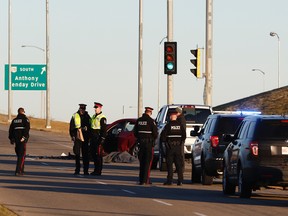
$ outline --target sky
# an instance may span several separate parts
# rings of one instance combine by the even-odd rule
[[[103,111],[109,123],[124,117],[137,117],[138,91],[138,50],[139,28],[139,0],[49,0],[50,60],[50,111],[52,120],[69,122],[73,113],[77,111],[79,103],[85,103],[90,116],[94,114],[93,102],[102,102]],[[213,0],[213,14],[212,107],[266,91],[278,88],[278,57],[280,60],[280,86],[288,86],[288,60],[288,41],[287,14],[288,0]],[[203,94],[205,79],[197,79],[190,71],[192,65],[190,61],[193,57],[189,50],[197,48],[205,48],[206,0],[173,0],[173,40],[177,42],[177,74],[173,76],[173,103],[203,104]],[[167,76],[163,71],[163,43],[159,43],[167,34],[167,0],[143,0],[143,106],[154,107],[153,117],[157,117],[158,93],[161,106],[167,103]],[[45,64],[45,51],[46,41],[45,0],[11,0],[12,6],[11,17],[12,25],[11,38],[12,64]],[[8,91],[4,89],[4,65],[8,63],[8,0],[0,0],[0,63],[1,67],[0,80],[0,113],[8,114]],[[15,114],[20,106],[24,107],[28,116],[44,118],[45,91],[27,91],[19,90],[12,92],[12,113]],[[276,32],[280,39],[270,36],[271,31]],[[22,45],[37,46],[41,49],[31,47],[21,47]],[[159,75],[159,85],[160,91],[158,91],[158,73]],[[280,47],[280,55],[277,54]]]

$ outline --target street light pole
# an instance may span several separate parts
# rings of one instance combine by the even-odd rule
[[[140,117],[142,113],[143,101],[143,14],[142,16],[143,12],[142,6],[143,4],[142,0],[139,0],[139,30],[138,53],[139,51],[138,56],[138,117]]]
[[[259,69],[252,69],[252,71],[258,71],[263,74],[263,91],[265,91],[265,72]]]
[[[44,91],[41,91],[41,105],[40,112],[41,118],[44,116],[45,116],[45,100]],[[42,48],[34,45],[23,45],[20,47],[24,48],[29,47],[27,48],[31,47],[29,48],[35,48],[42,51],[44,54],[44,65],[46,62],[45,49]],[[44,106],[44,110],[43,108]],[[43,116],[42,115],[43,113]]]
[[[270,32],[270,36],[275,37],[273,36],[277,36],[278,42],[278,89],[280,86],[280,39],[279,35],[275,32]]]

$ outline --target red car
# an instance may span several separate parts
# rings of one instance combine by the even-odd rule
[[[130,153],[131,155],[136,156],[136,155],[138,151],[135,144],[136,143],[136,139],[133,132],[134,127],[137,119],[135,118],[127,118],[123,119],[120,119],[112,123],[107,125],[107,136],[105,140],[105,142],[103,146],[104,150],[105,153],[108,154],[112,152],[122,152],[126,151]]]

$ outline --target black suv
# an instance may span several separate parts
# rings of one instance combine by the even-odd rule
[[[231,141],[224,153],[224,157],[223,164],[224,168],[223,181],[223,194],[235,194],[236,185],[238,186],[239,196],[245,198],[250,198],[252,194],[252,190],[260,189],[260,187],[277,186],[288,187],[288,116],[269,115],[250,116],[245,118],[235,133],[234,137],[227,136],[226,139]]]
[[[203,127],[200,131],[196,128],[190,132],[190,136],[198,136],[192,148],[192,170],[191,179],[192,183],[198,182],[202,182],[203,185],[209,185],[213,184],[213,178],[218,176],[223,173],[223,155],[224,151],[229,143],[224,140],[224,134],[228,134],[233,135],[245,116],[241,114],[215,114],[209,116],[206,121]]]

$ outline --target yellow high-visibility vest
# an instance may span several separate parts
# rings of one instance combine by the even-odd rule
[[[81,128],[81,118],[79,114],[80,113],[74,113],[73,116],[75,127],[75,128],[79,129],[77,128]]]
[[[101,127],[100,122],[102,118],[106,118],[105,115],[101,113],[102,114],[100,114],[96,116],[96,114],[93,115],[91,119],[91,128],[94,129],[100,129]]]

